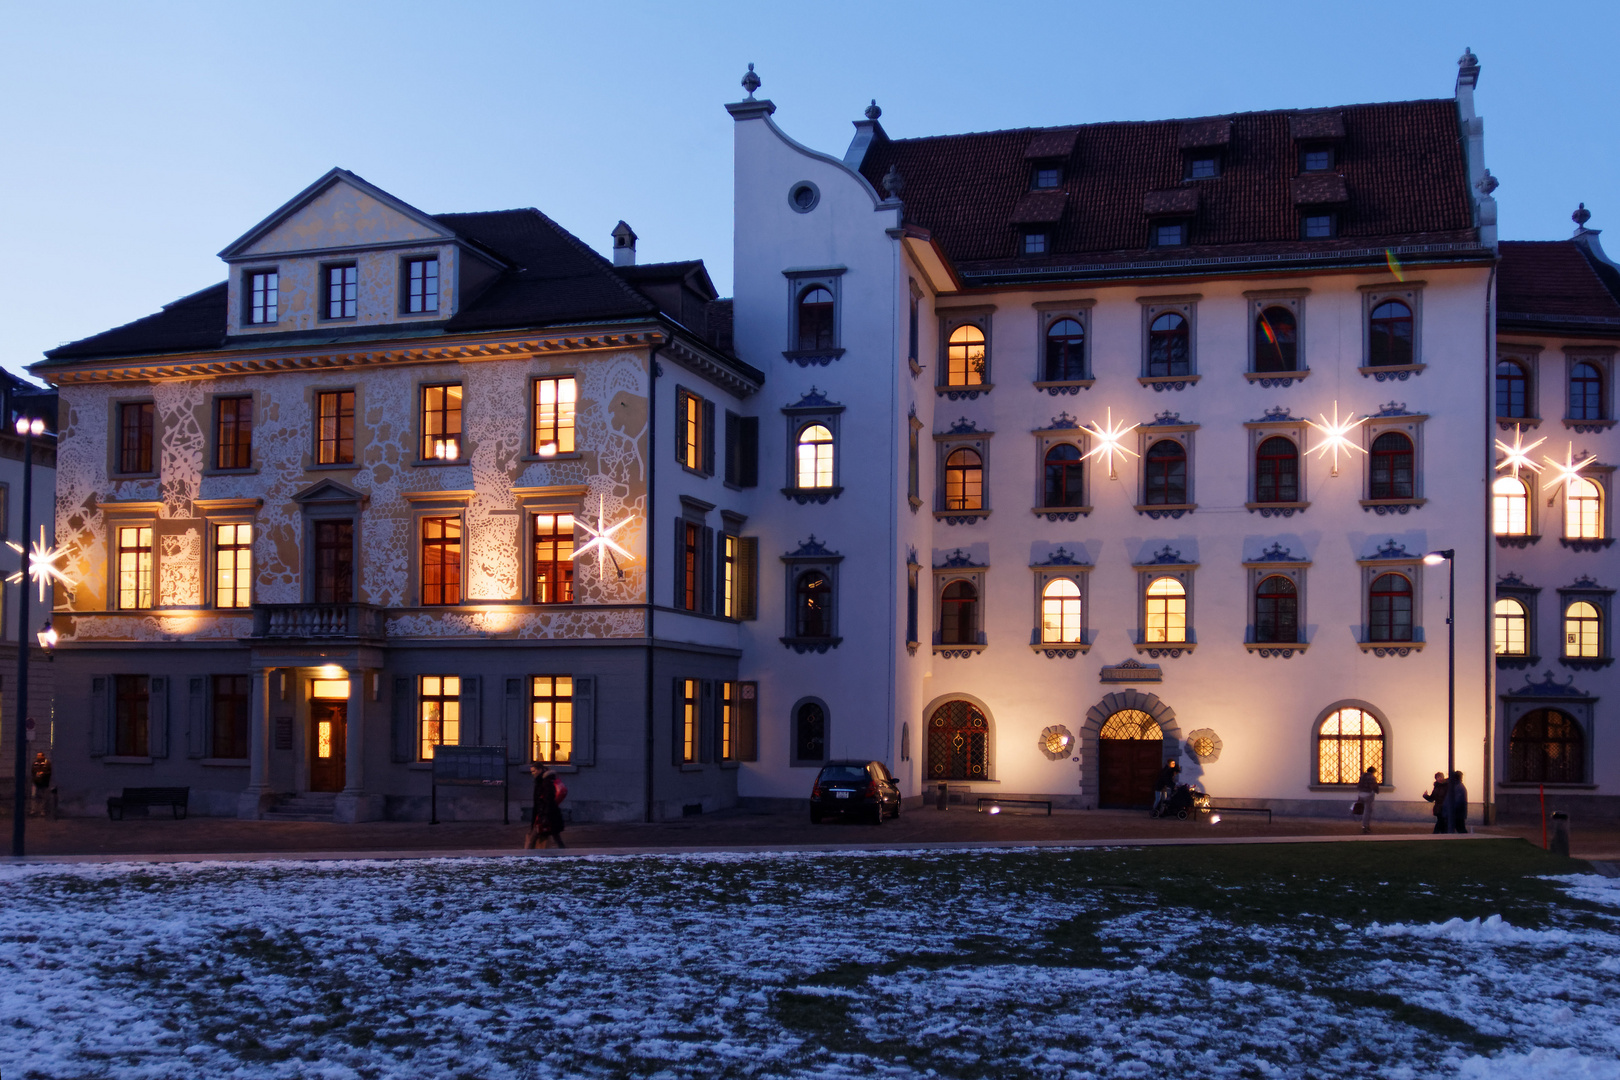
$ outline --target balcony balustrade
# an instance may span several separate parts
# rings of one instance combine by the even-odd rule
[[[380,608],[362,604],[259,604],[253,608],[254,624],[252,637],[270,639],[382,639],[385,635],[384,611]]]

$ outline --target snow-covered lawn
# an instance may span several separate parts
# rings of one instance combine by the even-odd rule
[[[598,856],[531,859],[10,866],[0,870],[0,1075],[21,1077],[477,1077],[1155,1077],[1620,1078],[1620,883],[1596,876],[1539,877],[1514,842],[1215,850]]]

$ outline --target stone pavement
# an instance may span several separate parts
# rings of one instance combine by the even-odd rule
[[[1011,810],[993,816],[955,807],[949,810],[912,809],[884,825],[832,822],[812,826],[803,812],[731,810],[695,818],[657,823],[602,823],[570,825],[564,836],[572,851],[810,848],[1020,844],[1174,843],[1279,839],[1360,839],[1358,826],[1348,818],[1277,818],[1268,824],[1263,815],[1228,814],[1217,824],[1152,819],[1140,811],[1058,812],[1052,815]],[[493,822],[416,823],[384,822],[344,825],[315,822],[277,822],[195,817],[176,822],[160,809],[149,818],[112,822],[105,818],[29,819],[27,849],[30,856],[71,856],[114,859],[214,855],[268,855],[313,856],[493,853],[521,850],[524,827]],[[1577,822],[1571,838],[1576,858],[1620,860],[1620,828],[1582,828]],[[1414,837],[1431,833],[1428,822],[1391,822],[1374,825],[1374,838]],[[1477,834],[1523,838],[1540,846],[1540,822],[1475,829]]]

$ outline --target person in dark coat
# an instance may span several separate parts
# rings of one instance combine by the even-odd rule
[[[1152,813],[1159,814],[1175,791],[1180,782],[1180,769],[1179,760],[1173,759],[1162,767],[1156,783],[1155,796]]]
[[[1444,773],[1436,771],[1431,791],[1424,794],[1423,798],[1433,804],[1432,810],[1435,820],[1433,832],[1437,834],[1449,832],[1450,818],[1446,808],[1446,799],[1447,783]]]
[[[1369,833],[1374,815],[1374,805],[1380,786],[1375,768],[1369,765],[1357,783],[1358,800],[1362,805],[1362,833]]]
[[[563,829],[562,815],[556,799],[555,774],[541,763],[531,764],[529,771],[534,778],[531,819],[525,842],[525,849],[544,848],[562,848],[566,847],[560,836]]]
[[[1450,775],[1446,792],[1446,815],[1448,819],[1449,832],[1464,833],[1468,832],[1466,823],[1468,794],[1463,781],[1463,774],[1459,771],[1453,771]]]

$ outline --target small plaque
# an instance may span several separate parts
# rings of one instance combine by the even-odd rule
[[[433,768],[433,782],[438,785],[461,786],[502,786],[506,781],[506,747],[499,747],[438,745],[434,747]]]
[[[1159,665],[1144,664],[1134,659],[1129,659],[1120,664],[1114,665],[1104,665],[1100,670],[1100,680],[1104,683],[1152,682],[1162,682],[1163,671]]]
[[[293,750],[293,719],[289,716],[282,716],[275,719],[274,734],[274,749],[279,750]]]

